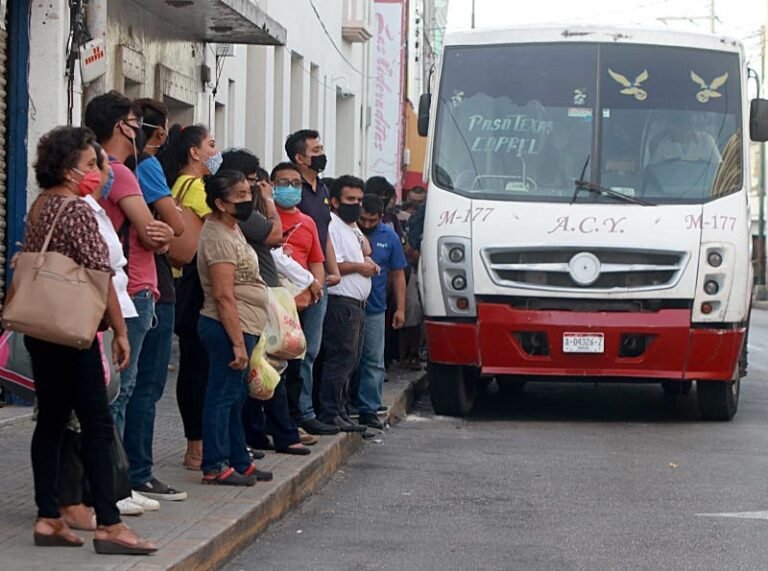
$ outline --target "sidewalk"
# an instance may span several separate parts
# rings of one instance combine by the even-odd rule
[[[32,528],[36,511],[34,504],[29,449],[34,426],[25,407],[7,407],[0,410],[0,457],[3,467],[0,477],[0,567],[4,571],[39,569],[53,570],[88,569],[111,570],[210,569],[218,566],[250,542],[260,532],[324,483],[352,453],[365,444],[360,435],[341,435],[321,438],[321,442],[312,448],[312,454],[304,457],[282,455],[268,452],[266,458],[258,462],[259,467],[274,472],[275,480],[248,488],[202,486],[199,472],[186,471],[181,465],[185,443],[175,400],[175,373],[172,373],[158,409],[154,452],[157,476],[174,487],[188,492],[189,499],[182,502],[163,502],[159,512],[149,512],[140,517],[125,517],[125,522],[161,548],[155,555],[147,557],[103,556],[93,552],[90,533],[77,532],[87,540],[84,548],[37,548],[32,543]],[[423,373],[405,372],[393,367],[385,387],[385,403],[390,405],[389,421],[393,424],[405,415],[417,392],[424,389]],[[21,418],[10,419],[15,414]]]

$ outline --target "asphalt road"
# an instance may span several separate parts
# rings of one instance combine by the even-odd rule
[[[501,401],[492,386],[469,418],[463,420],[434,416],[425,397],[406,420],[384,435],[380,443],[370,442],[323,490],[271,528],[231,562],[227,569],[335,570],[340,569],[542,569],[753,570],[768,569],[768,351],[768,311],[754,311],[752,321],[749,374],[743,383],[739,412],[732,423],[703,422],[697,418],[694,389],[689,396],[670,400],[657,385],[529,385],[521,401]]]

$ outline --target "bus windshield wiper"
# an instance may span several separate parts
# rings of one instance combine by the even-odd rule
[[[631,196],[622,193],[586,180],[576,179],[575,181],[575,190],[571,204],[574,202],[580,190],[585,189],[597,194],[605,195],[623,201],[645,206],[656,206],[653,203]]]

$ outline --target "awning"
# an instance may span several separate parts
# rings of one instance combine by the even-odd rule
[[[285,28],[267,15],[254,0],[132,0],[135,4],[168,23],[179,30],[179,38],[215,43],[236,44],[285,45],[287,33]]]

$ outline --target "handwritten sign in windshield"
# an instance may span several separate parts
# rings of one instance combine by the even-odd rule
[[[476,114],[469,117],[468,133],[477,133],[471,144],[472,152],[501,153],[513,153],[518,156],[539,154],[542,146],[540,140],[541,136],[551,135],[554,131],[554,121],[543,120],[524,114],[509,114],[502,117],[487,117],[482,114]]]

